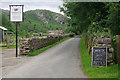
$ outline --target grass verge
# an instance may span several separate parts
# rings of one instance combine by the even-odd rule
[[[65,38],[51,45],[45,47],[38,50],[36,50],[32,52],[29,53],[28,56],[35,56],[50,48],[64,41],[68,39],[70,39],[70,37],[66,38]]]
[[[86,73],[84,74],[87,74],[89,78],[114,78],[118,78],[118,64],[112,65],[113,66],[103,67],[91,67],[91,57],[88,53],[85,43],[85,41],[84,37],[82,37],[81,42],[81,59],[83,71]],[[89,79],[91,80],[93,79]]]
[[[13,46],[9,47],[0,47],[0,49],[12,49],[16,48],[16,46]],[[19,49],[19,46],[18,47]]]

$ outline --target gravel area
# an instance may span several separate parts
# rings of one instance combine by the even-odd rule
[[[1,54],[2,54],[2,74],[3,76],[6,75],[11,71],[17,68],[23,64],[24,64],[28,61],[30,61],[32,57],[22,56],[18,56],[16,59],[16,49],[3,49],[2,52],[3,53],[0,53]]]

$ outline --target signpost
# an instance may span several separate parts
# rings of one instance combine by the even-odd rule
[[[92,50],[92,66],[103,67],[107,67],[107,48],[103,48],[93,47]]]
[[[10,20],[11,22],[15,22],[16,24],[16,58],[18,56],[18,52],[17,43],[18,39],[17,41],[17,25],[18,23],[23,21],[23,6],[25,5],[9,5],[10,9]]]

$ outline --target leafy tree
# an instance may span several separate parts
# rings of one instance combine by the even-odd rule
[[[118,12],[120,11],[120,4],[118,3],[111,3],[113,2],[107,3],[103,2],[99,3],[92,2],[86,3],[88,2],[67,2],[66,4],[66,1],[63,5],[63,7],[60,7],[60,10],[66,14],[70,19],[69,22],[69,26],[71,26],[69,30],[71,30],[71,31],[76,33],[77,34],[79,30],[80,34],[82,32],[86,32],[90,29],[98,30],[94,32],[100,31],[98,32],[100,32],[101,29],[108,28],[112,31],[113,34],[120,34],[120,26],[118,20],[119,22],[120,17]],[[100,30],[98,29],[101,28]],[[100,27],[97,27],[98,26]],[[89,28],[90,27],[92,28]]]
[[[107,3],[105,7],[108,8],[108,12],[107,10],[108,13],[106,21],[107,25],[110,29],[114,35],[116,35],[120,34],[120,22],[119,24],[120,16],[120,12],[119,14],[120,10],[120,4],[118,3],[108,3],[108,5]]]

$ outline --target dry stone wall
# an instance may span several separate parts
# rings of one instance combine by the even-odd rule
[[[54,43],[62,39],[70,36],[70,34],[65,34],[63,35],[56,35],[48,36],[45,38],[30,38],[22,39],[20,42],[19,55],[28,55],[28,53],[33,51],[36,50],[40,49],[41,48],[45,47]]]
[[[99,47],[107,47],[107,61],[108,65],[114,64],[113,63],[113,54],[114,50],[112,46],[112,45],[111,41],[112,43],[111,38],[101,37],[97,38],[94,38],[96,44],[94,44],[94,46]]]

